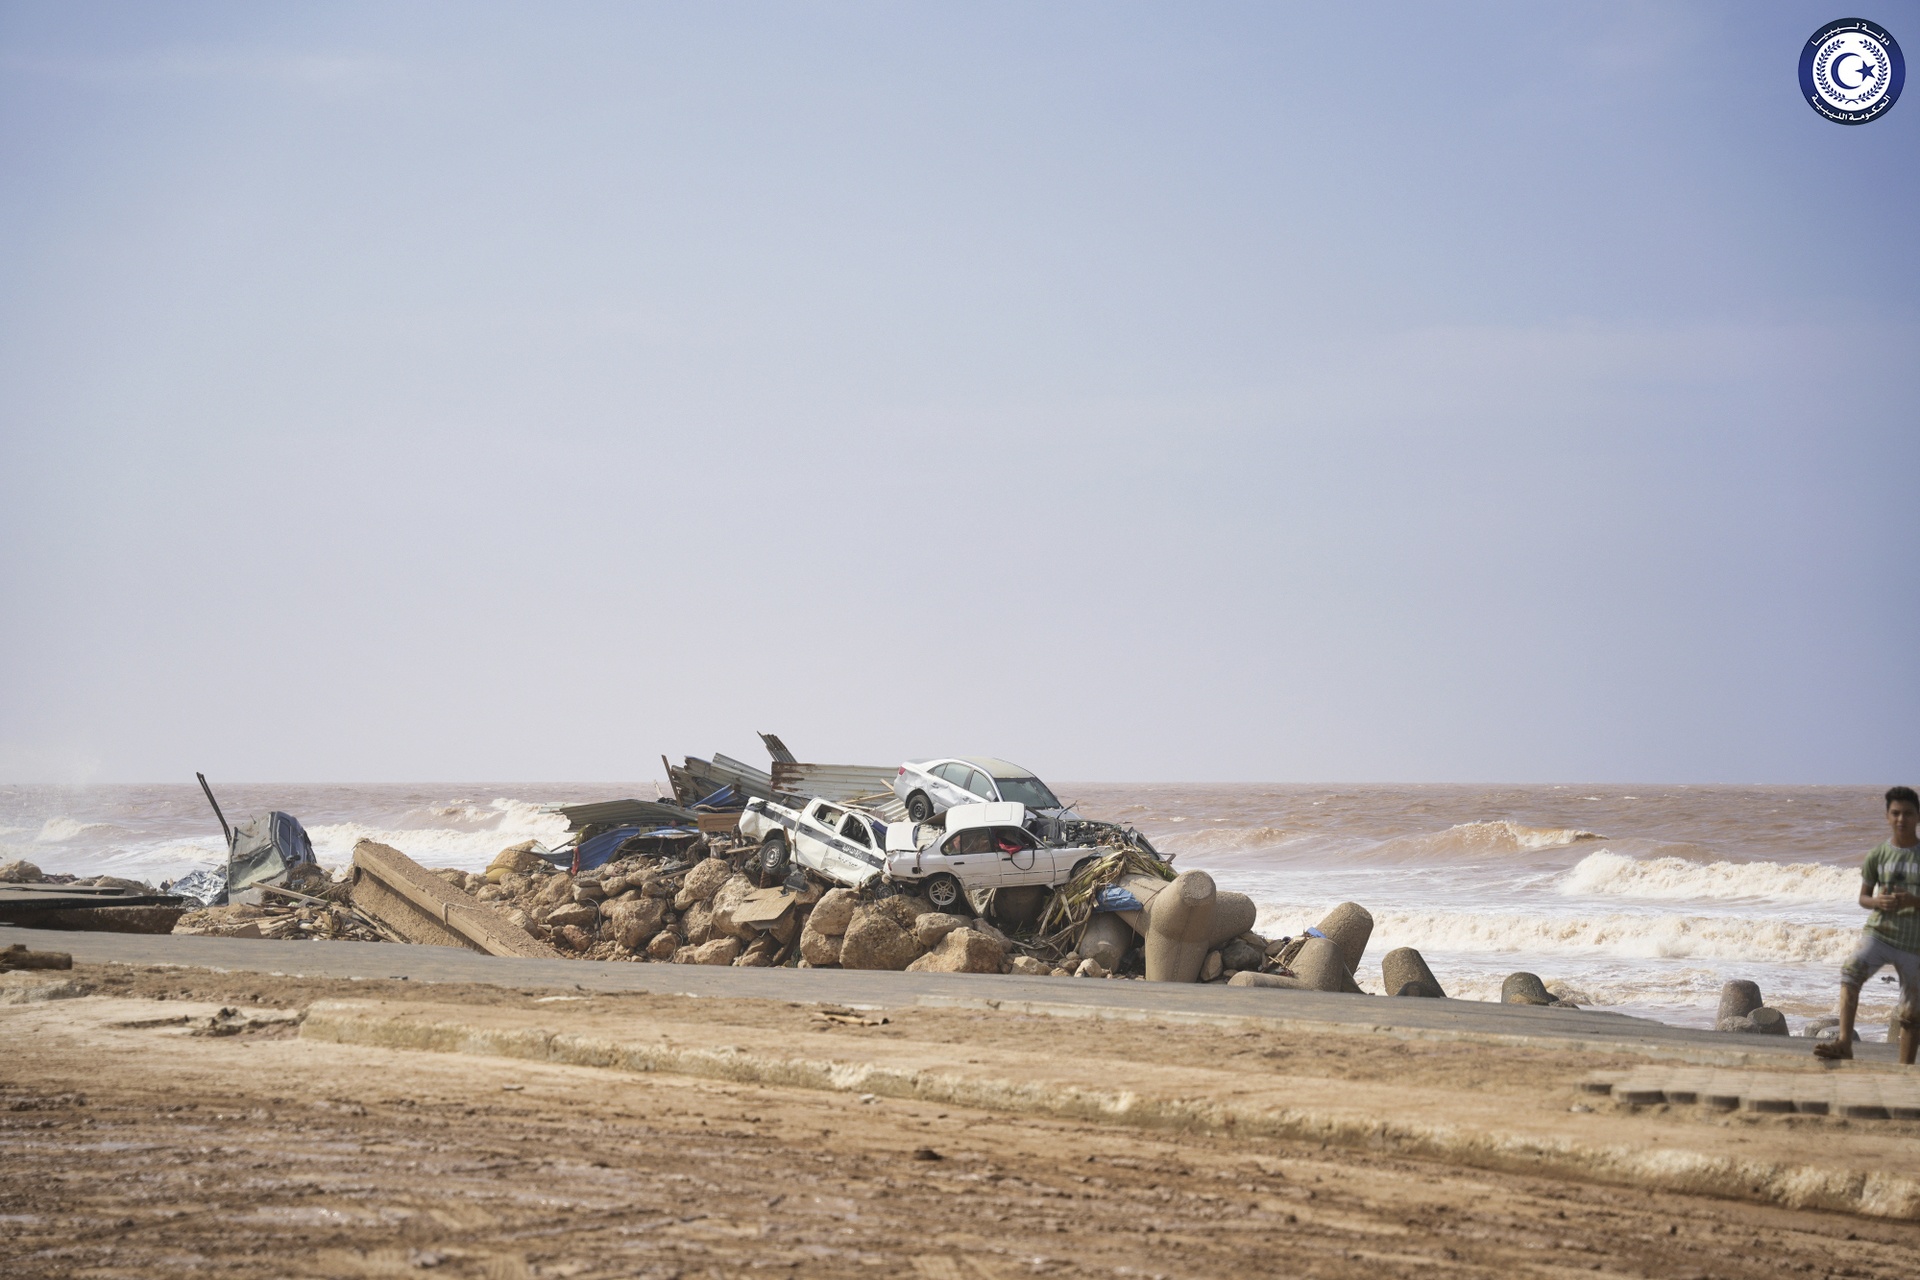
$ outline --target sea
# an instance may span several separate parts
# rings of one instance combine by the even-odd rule
[[[1643,785],[1276,785],[1056,783],[1054,788],[1083,814],[1136,826],[1182,869],[1199,868],[1257,901],[1262,934],[1297,934],[1343,900],[1366,906],[1376,921],[1363,988],[1379,989],[1378,957],[1401,945],[1419,948],[1451,997],[1494,1001],[1506,974],[1522,969],[1571,988],[1584,1005],[1690,1026],[1711,1026],[1720,985],[1733,978],[1752,979],[1795,1028],[1834,1009],[1838,967],[1856,941],[1865,915],[1856,902],[1859,862],[1886,834],[1879,788]],[[429,866],[480,870],[504,846],[526,840],[562,843],[567,825],[547,807],[555,803],[659,795],[658,783],[630,784],[242,785],[218,789],[229,820],[277,808],[301,818],[324,865],[342,867],[362,837],[390,844]],[[155,882],[221,863],[222,836],[200,788],[188,785],[0,786],[0,862],[22,857],[50,873],[119,876]],[[1876,980],[1863,992],[1861,1032],[1877,1039],[1896,1003],[1897,987]]]

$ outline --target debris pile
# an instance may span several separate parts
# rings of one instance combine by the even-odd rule
[[[304,864],[281,885],[260,886],[260,902],[205,906],[188,912],[180,918],[173,932],[205,936],[300,940],[397,941],[401,939],[352,906],[349,900],[350,884],[344,879],[336,881],[318,864]]]
[[[47,875],[31,862],[16,860],[0,866],[0,924],[69,930],[151,933],[169,933],[188,906],[186,901],[142,882],[107,875],[84,880],[71,875]]]

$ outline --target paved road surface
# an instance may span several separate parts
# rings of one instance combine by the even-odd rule
[[[78,962],[170,965],[336,978],[402,978],[414,981],[571,988],[826,1003],[878,1008],[908,1005],[996,1006],[1059,1015],[1181,1020],[1258,1019],[1296,1025],[1307,1034],[1348,1028],[1421,1037],[1452,1037],[1634,1049],[1704,1060],[1746,1054],[1764,1061],[1811,1054],[1809,1041],[1785,1037],[1725,1034],[1677,1027],[1614,1013],[1485,1003],[1110,980],[852,971],[747,968],[504,958],[448,947],[340,941],[287,941],[42,930],[0,926],[0,944],[69,951]],[[1863,1060],[1893,1060],[1891,1045],[1857,1045]]]

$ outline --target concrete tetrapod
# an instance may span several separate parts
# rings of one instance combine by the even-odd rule
[[[1117,969],[1121,958],[1133,942],[1133,931],[1113,912],[1101,912],[1093,915],[1085,926],[1075,949],[1082,956],[1096,961],[1102,969],[1112,973]]]
[[[1507,1004],[1548,1005],[1553,1004],[1553,998],[1537,975],[1524,971],[1511,974],[1503,981],[1501,1002]]]
[[[1403,947],[1390,952],[1382,960],[1383,991],[1389,995],[1444,998],[1446,994],[1417,949]]]
[[[1335,907],[1317,926],[1318,931],[1337,946],[1349,974],[1358,974],[1374,925],[1373,917],[1365,908],[1356,903],[1344,902]]]
[[[1311,990],[1362,994],[1346,964],[1339,948],[1331,939],[1310,937],[1295,956],[1291,965],[1298,980]]]
[[[1204,871],[1184,871],[1151,901],[1145,933],[1145,976],[1148,981],[1195,983],[1211,947],[1211,928],[1217,891],[1213,879]]]
[[[1219,950],[1234,939],[1252,930],[1257,917],[1257,907],[1248,895],[1232,891],[1216,891],[1212,918],[1208,928],[1209,950]]]
[[[1761,990],[1755,982],[1744,980],[1732,980],[1723,985],[1716,1017],[1716,1023],[1725,1019],[1748,1016],[1764,1005]]]

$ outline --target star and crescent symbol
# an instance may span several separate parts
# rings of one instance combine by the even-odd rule
[[[1848,51],[1835,58],[1829,73],[1833,81],[1842,88],[1850,90],[1859,88],[1876,75],[1876,68],[1862,55],[1856,52]],[[1844,79],[1844,72],[1849,58],[1861,62],[1860,79],[1850,83]]]

